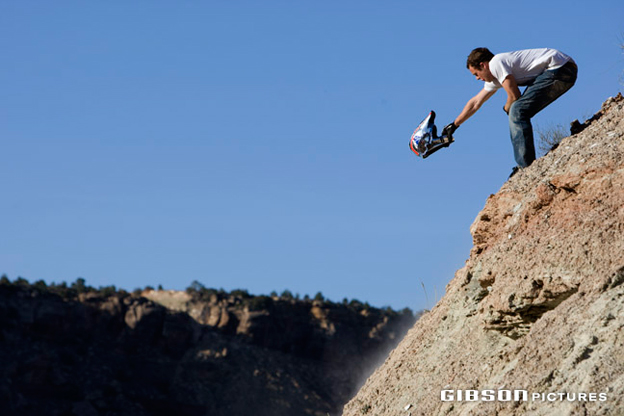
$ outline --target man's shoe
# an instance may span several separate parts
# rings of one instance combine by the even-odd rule
[[[512,169],[512,171],[508,178],[509,179],[515,175],[518,171],[520,171],[521,168],[518,166],[514,166]]]

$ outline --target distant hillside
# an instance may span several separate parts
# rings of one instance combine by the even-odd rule
[[[41,281],[31,284],[21,278],[13,282],[4,277],[0,281],[0,395],[3,415],[67,415],[84,416],[107,415],[238,415],[275,416],[336,414],[415,321],[413,312],[374,308],[356,301],[337,304],[324,300],[320,294],[313,300],[299,300],[286,293],[281,296],[251,296],[246,291],[224,292],[193,285],[185,292],[150,290],[128,293],[111,287],[92,289],[81,278],[74,283],[49,286]]]
[[[584,123],[573,123],[573,135],[564,139],[557,148],[511,178],[495,195],[491,195],[471,227],[474,245],[465,266],[457,271],[440,302],[419,320],[389,357],[344,409],[344,416],[381,415],[496,415],[500,416],[541,415],[624,415],[624,99],[619,95],[606,101],[596,115]]]

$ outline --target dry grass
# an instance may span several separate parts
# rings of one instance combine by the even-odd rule
[[[545,126],[536,126],[535,131],[537,138],[537,147],[539,151],[543,155],[556,148],[562,140],[570,135],[569,130],[560,124],[552,124]]]

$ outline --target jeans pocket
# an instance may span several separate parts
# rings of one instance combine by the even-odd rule
[[[567,64],[562,67],[554,70],[552,70],[555,79],[562,82],[574,84],[576,80],[577,76],[577,70],[576,66],[572,65],[567,65]]]

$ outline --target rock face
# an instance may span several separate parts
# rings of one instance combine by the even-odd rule
[[[252,414],[260,416],[336,414],[375,367],[415,321],[412,313],[325,302],[262,297],[238,296],[216,293],[207,300],[181,292],[151,291],[132,295],[124,292],[104,293],[84,289],[78,294],[62,296],[43,285],[10,282],[5,278],[0,283],[0,395],[2,415],[67,415],[84,416],[107,415],[237,415]]]
[[[440,302],[419,320],[385,362],[368,380],[362,389],[344,408],[344,415],[585,415],[624,415],[624,101],[620,95],[607,101],[600,112],[576,134],[563,140],[557,148],[514,176],[494,195],[490,197],[470,228],[475,244],[464,267],[457,271]],[[466,390],[475,390],[478,398],[483,396],[482,390],[494,390],[495,401],[466,401]],[[502,401],[508,391],[527,391],[527,400]],[[458,390],[463,390],[463,400],[458,400]],[[546,395],[534,397],[534,392]]]

